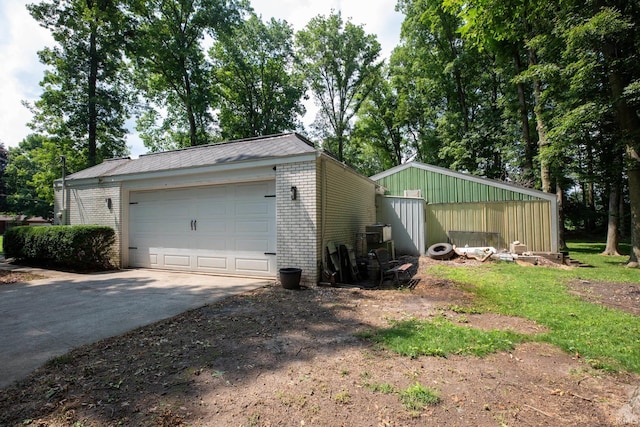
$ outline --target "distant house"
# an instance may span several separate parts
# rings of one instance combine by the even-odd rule
[[[41,217],[28,217],[25,215],[0,215],[0,234],[4,234],[7,229],[14,226],[21,226],[25,225],[32,226],[46,226],[51,225],[51,221],[45,219]]]
[[[329,241],[355,244],[357,234],[376,221],[376,184],[324,152],[296,132],[187,148],[179,150],[142,155],[137,159],[114,159],[70,175],[54,183],[56,222],[64,224],[96,224],[112,226],[116,231],[116,251],[120,266],[153,268],[275,278],[280,268],[302,268],[302,283],[316,283],[326,259],[325,247]]]

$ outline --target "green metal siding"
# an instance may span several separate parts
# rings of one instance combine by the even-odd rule
[[[551,205],[549,201],[507,201],[501,202],[463,203],[431,204],[427,206],[427,246],[437,243],[448,241],[448,231],[455,231],[500,233],[500,245],[497,249],[508,248],[510,243],[517,240],[527,245],[527,250],[546,252],[552,251],[551,223],[552,219]]]
[[[418,168],[411,167],[380,179],[377,182],[388,190],[387,194],[394,196],[404,196],[404,190],[412,190],[421,189],[423,198],[430,204],[441,203],[459,203],[528,200],[540,200],[533,196],[506,189],[499,188],[489,185]]]

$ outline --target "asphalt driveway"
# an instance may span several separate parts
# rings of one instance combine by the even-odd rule
[[[49,271],[34,271],[48,277],[23,284],[0,285],[0,388],[22,378],[51,358],[62,355],[73,348],[126,332],[140,326],[146,325],[213,302],[228,296],[264,286],[273,282],[268,280],[194,274],[145,269],[134,269],[90,274],[78,274]]]

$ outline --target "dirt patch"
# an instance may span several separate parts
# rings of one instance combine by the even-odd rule
[[[628,401],[630,392],[640,383],[640,376],[628,374],[611,375],[596,371],[580,359],[545,344],[529,343],[483,358],[457,356],[446,358],[423,357],[412,359],[392,354],[361,338],[361,333],[390,324],[388,320],[443,315],[474,327],[507,329],[528,334],[543,332],[539,325],[522,319],[491,314],[461,313],[460,307],[471,307],[474,297],[455,283],[427,275],[429,261],[422,259],[413,289],[308,288],[293,292],[274,285],[258,289],[92,345],[84,346],[52,361],[19,383],[0,391],[0,425],[68,426],[77,423],[81,425],[213,426],[226,425],[264,426],[337,425],[366,426],[416,426],[421,425],[598,426],[615,424],[617,411]],[[417,382],[438,392],[442,402],[420,409],[408,409],[401,403],[400,392]],[[474,264],[448,262],[461,267]]]
[[[44,278],[44,277],[39,275],[30,273],[14,272],[6,270],[0,270],[0,285],[6,284],[21,283]]]
[[[583,280],[581,281],[575,281],[569,284],[569,288],[571,292],[588,301],[601,304],[613,308],[625,311],[635,315],[640,315],[640,284],[603,282],[596,282]]]

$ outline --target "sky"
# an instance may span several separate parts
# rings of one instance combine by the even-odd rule
[[[24,101],[32,103],[39,98],[41,91],[40,84],[45,68],[38,62],[37,51],[54,44],[49,31],[39,26],[26,10],[26,4],[38,1],[10,0],[0,0],[0,140],[7,148],[17,146],[31,131],[27,125],[32,116],[28,109],[22,105]],[[363,26],[366,33],[376,34],[381,45],[383,58],[387,58],[399,41],[400,28],[403,16],[395,10],[396,0],[367,0],[366,2],[333,0],[250,0],[254,9],[265,21],[272,17],[281,20],[285,20],[292,25],[295,31],[302,29],[316,15],[328,15],[332,10],[341,11],[344,20],[349,19],[355,24]],[[147,151],[136,135],[130,135],[127,142],[133,158]],[[308,104],[308,116],[313,115],[315,110],[312,104]],[[314,117],[305,117],[304,122],[309,124]]]

